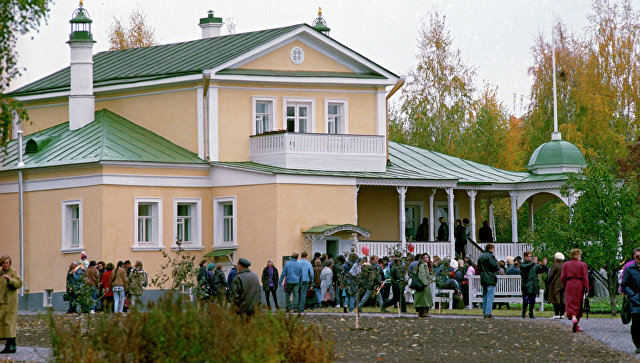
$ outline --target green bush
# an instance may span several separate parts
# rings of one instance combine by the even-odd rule
[[[208,362],[217,361],[240,362],[330,362],[333,357],[332,343],[323,338],[318,327],[301,322],[298,317],[282,313],[274,314],[259,311],[250,319],[216,305],[208,305],[200,309],[194,304],[178,298],[166,298],[146,312],[132,311],[124,315],[110,314],[88,315],[83,323],[56,324],[50,315],[48,319],[53,355],[56,361],[92,362],[112,361],[133,362]]]

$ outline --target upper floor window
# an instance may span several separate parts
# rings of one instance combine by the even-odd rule
[[[326,121],[325,125],[325,129],[328,134],[343,134],[348,133],[347,114],[347,100],[325,100],[325,117]]]
[[[135,198],[135,242],[134,249],[162,249],[162,198]]]
[[[276,97],[252,97],[253,111],[253,134],[256,135],[275,130],[276,128],[274,113],[276,106]]]
[[[237,218],[236,197],[222,197],[214,199],[214,246],[218,246],[233,245],[237,244]]]
[[[68,201],[63,201],[62,206],[62,252],[78,252],[83,249],[82,238],[83,231],[82,214],[82,202],[79,200],[72,200]]]
[[[285,107],[284,110],[285,112],[286,128],[288,132],[307,133],[315,132],[313,115],[314,109],[314,101],[309,99],[290,99],[284,98]]]
[[[183,249],[202,249],[201,238],[201,203],[200,199],[194,198],[176,198],[174,201],[175,219],[174,234],[174,242],[181,241],[181,245]],[[173,248],[178,248],[175,244]]]

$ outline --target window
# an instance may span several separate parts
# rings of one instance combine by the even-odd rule
[[[326,133],[331,134],[344,134],[348,133],[347,112],[347,100],[329,100],[325,99],[325,117],[326,121],[325,126]]]
[[[43,293],[43,307],[52,307],[53,289],[45,289]]]
[[[237,216],[236,197],[222,197],[214,199],[214,246],[219,246],[236,245],[237,241],[236,237],[237,233]]]
[[[70,253],[82,251],[83,247],[82,240],[83,231],[82,218],[82,202],[79,200],[62,201],[62,252],[66,252]]]
[[[174,201],[175,221],[174,236],[174,243],[180,239],[182,248],[187,250],[202,249],[201,236],[201,201],[197,198],[176,198]],[[178,244],[174,244],[172,248],[176,249]]]
[[[157,250],[162,249],[162,198],[135,198],[135,243],[133,247],[134,250]]]
[[[276,126],[274,115],[275,115],[274,111],[276,107],[276,97],[252,97],[253,111],[253,134],[256,135],[275,130]]]
[[[286,124],[286,128],[288,132],[305,133],[310,133],[315,132],[315,125],[313,116],[313,112],[315,101],[311,99],[292,99],[284,98],[284,117]]]

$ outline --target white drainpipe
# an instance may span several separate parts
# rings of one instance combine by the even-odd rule
[[[18,181],[19,203],[19,236],[20,258],[20,274],[22,281],[22,285],[20,289],[20,296],[24,296],[25,277],[24,274],[24,220],[23,216],[24,212],[23,199],[23,175],[22,168],[24,167],[23,158],[23,139],[22,137],[23,133],[22,129],[17,131],[18,137],[18,165],[17,163],[18,171]]]

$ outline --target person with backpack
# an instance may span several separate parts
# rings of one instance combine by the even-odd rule
[[[131,307],[141,303],[144,289],[148,284],[148,278],[147,273],[143,270],[143,266],[142,262],[138,260],[135,264],[129,275],[128,280],[129,292],[131,296]]]

